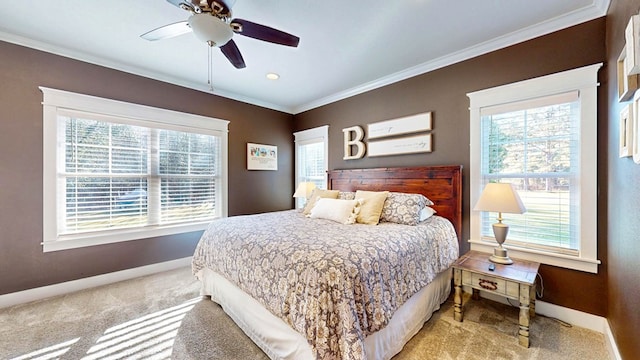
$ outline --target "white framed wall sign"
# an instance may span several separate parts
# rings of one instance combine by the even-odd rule
[[[387,140],[382,140],[368,143],[368,156],[372,157],[379,156],[405,154],[430,152],[432,151],[431,144],[432,143],[431,134],[405,137]]]
[[[277,170],[277,146],[259,144],[251,143],[247,143],[247,170]]]
[[[427,112],[410,116],[368,124],[368,129],[367,134],[369,139],[379,138],[412,133],[423,132],[431,130],[432,121],[431,112]]]

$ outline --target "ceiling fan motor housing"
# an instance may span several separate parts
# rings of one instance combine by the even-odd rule
[[[198,39],[211,45],[219,47],[224,45],[233,37],[233,32],[230,27],[226,22],[207,13],[202,13],[198,14],[195,14],[190,17],[188,21],[189,26],[192,28],[194,34]]]

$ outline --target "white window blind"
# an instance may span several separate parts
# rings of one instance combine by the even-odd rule
[[[324,144],[321,138],[320,141],[301,144],[299,146],[299,182],[312,182],[319,188],[326,188],[326,170],[324,164],[325,155],[324,150]]]
[[[217,165],[220,161],[220,142],[217,136],[132,125],[94,119],[104,117],[97,114],[84,114],[78,116],[69,111],[63,111],[67,115],[59,117],[59,126],[64,128],[64,148],[60,152],[65,165],[57,177],[65,183],[66,195],[60,203],[63,207],[60,212],[59,235],[140,226],[165,225],[191,221],[212,220],[216,215],[216,185],[219,175]]]
[[[316,128],[310,129],[294,133],[296,148],[296,185],[302,182],[313,182],[317,188],[323,189],[327,189],[328,147],[328,125]],[[302,207],[306,199],[299,198],[297,201],[297,207]]]
[[[165,130],[159,132],[159,152],[160,206],[161,214],[159,224],[166,224],[189,221],[210,220],[217,216],[216,196],[220,175],[219,169],[220,157],[220,139],[216,136]]]
[[[566,93],[481,110],[481,142],[482,146],[481,169],[482,185],[491,182],[508,182],[515,186],[527,210],[523,215],[503,214],[504,221],[510,226],[508,243],[571,255],[576,255],[579,249],[577,238],[579,221],[578,212],[579,200],[580,106],[577,91]],[[482,238],[494,238],[491,226],[495,221],[496,215],[483,212],[481,216]]]
[[[44,109],[44,251],[50,251],[201,230],[214,218],[226,216],[227,125],[226,121],[49,89],[41,88],[45,94]]]
[[[485,185],[490,182],[505,182],[514,184],[527,210],[524,214],[503,214],[504,222],[511,227],[505,245],[512,257],[594,273],[598,272],[597,245],[597,104],[598,71],[603,64],[594,64],[579,68],[477,91],[467,94],[470,100],[470,169],[469,173],[471,210],[478,200]],[[496,245],[490,225],[496,221],[497,214],[470,210],[470,236],[471,250],[491,252]]]

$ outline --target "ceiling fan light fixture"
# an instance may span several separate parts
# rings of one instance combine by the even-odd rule
[[[242,69],[246,67],[242,54],[232,37],[236,34],[263,41],[286,46],[297,47],[300,39],[296,36],[270,27],[242,19],[231,19],[231,8],[237,0],[166,0],[171,4],[183,10],[188,10],[192,14],[187,20],[163,26],[142,34],[141,38],[152,41],[174,37],[191,31],[197,39],[208,45],[209,67],[209,84],[211,84],[212,70],[212,48],[217,46],[235,69]]]
[[[233,37],[233,32],[227,23],[206,13],[199,14],[195,14],[190,17],[188,21],[189,26],[191,27],[196,38],[213,46],[219,47],[224,45]]]
[[[267,73],[266,75],[267,79],[272,80],[278,80],[280,76],[276,73]]]

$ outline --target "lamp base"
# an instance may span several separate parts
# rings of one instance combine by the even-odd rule
[[[506,248],[501,247],[498,247],[494,248],[494,254],[490,256],[489,260],[492,262],[506,265],[513,264],[513,260],[508,257]]]

